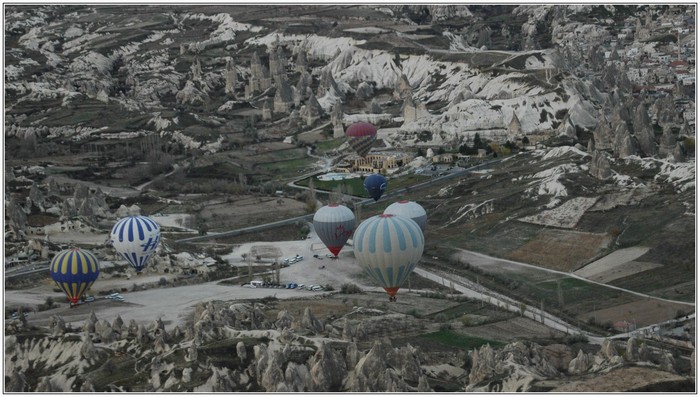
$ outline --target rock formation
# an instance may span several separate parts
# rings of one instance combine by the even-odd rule
[[[267,120],[272,120],[272,105],[268,99],[267,99],[263,101],[262,110],[262,120],[268,121]]]
[[[355,98],[362,100],[370,100],[374,95],[374,87],[370,83],[363,81],[357,87],[355,93]]]
[[[684,160],[683,152],[681,147],[679,143],[677,142],[675,134],[673,134],[672,129],[670,125],[665,125],[663,128],[663,134],[661,138],[659,143],[658,156],[661,158],[670,158],[674,162],[679,162]]]
[[[235,95],[235,90],[238,78],[237,70],[236,67],[235,62],[232,58],[228,58],[226,62],[226,66],[224,74],[225,78],[225,93],[229,95]]]
[[[612,150],[612,136],[609,123],[603,111],[601,110],[598,116],[598,122],[593,132],[593,134],[596,150]]]
[[[596,149],[593,153],[589,170],[589,174],[600,180],[607,180],[612,176],[612,172],[610,168],[610,163],[605,153],[600,151]]]
[[[646,105],[644,103],[640,103],[636,109],[634,114],[633,121],[634,134],[639,144],[639,148],[643,155],[651,157],[656,155],[658,152],[658,148],[654,138],[654,134],[651,119],[648,114]]]
[[[297,56],[295,60],[295,71],[296,71],[300,73],[304,73],[307,69],[308,65],[307,52],[304,46],[302,46],[302,47],[298,49]]]
[[[300,107],[301,103],[307,100],[314,91],[310,88],[313,81],[312,77],[307,71],[303,71],[300,75],[296,86],[294,92],[294,103],[296,107]]]
[[[394,99],[399,100],[404,100],[410,95],[412,95],[412,88],[410,84],[406,75],[402,74],[400,77],[398,82],[394,90],[393,95]]]
[[[177,92],[176,97],[176,104],[188,104],[192,105],[197,106],[204,104],[207,98],[207,96],[204,92],[197,88],[195,84],[192,80],[188,80],[186,83],[184,88]]]
[[[286,68],[287,60],[282,47],[278,44],[275,48],[270,50],[269,59],[269,65],[270,67],[269,72],[272,79],[272,83],[279,84],[282,80],[286,80]]]
[[[339,89],[337,83],[333,77],[330,69],[327,68],[322,70],[319,85],[317,89],[317,97],[323,97],[329,95],[343,101],[345,100],[345,96],[343,92]]]
[[[251,57],[250,66],[251,75],[250,74],[248,83],[245,88],[245,98],[251,98],[256,93],[262,92],[268,89],[272,84],[269,71],[261,62],[260,58],[255,51]]]
[[[333,138],[340,138],[344,136],[344,132],[343,120],[344,114],[342,105],[340,102],[336,102],[333,107],[330,115],[331,123],[333,127]]]
[[[425,106],[422,102],[414,101],[412,94],[409,92],[405,97],[404,102],[401,109],[404,119],[404,123],[414,122],[429,115],[429,113]]]
[[[613,130],[613,139],[612,148],[614,156],[618,158],[624,158],[633,155],[637,153],[634,142],[625,122],[620,120],[618,121]]]
[[[294,101],[292,89],[286,79],[282,79],[276,86],[276,91],[273,104],[273,108],[275,113],[289,114],[292,108]]]
[[[313,93],[307,102],[301,115],[305,120],[307,126],[311,126],[324,115],[324,111]]]
[[[514,141],[518,137],[522,135],[522,130],[520,121],[517,116],[517,114],[513,111],[512,117],[508,125],[508,136],[510,141]]]

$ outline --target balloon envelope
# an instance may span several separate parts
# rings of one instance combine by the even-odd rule
[[[360,156],[365,157],[369,152],[375,140],[376,140],[377,128],[370,123],[364,122],[356,122],[349,126],[346,130],[345,134],[348,139],[349,144]]]
[[[111,232],[111,242],[118,254],[128,261],[133,268],[138,272],[142,271],[154,253],[160,240],[160,229],[157,223],[150,218],[143,216],[130,216],[121,219],[115,224]]]
[[[427,223],[427,214],[424,208],[419,204],[415,202],[406,200],[401,200],[390,205],[384,210],[383,214],[391,214],[403,216],[412,219],[418,224],[423,232]]]
[[[365,178],[364,183],[364,188],[375,201],[379,200],[379,199],[386,190],[387,186],[387,179],[383,176],[379,174],[372,174]]]
[[[99,276],[99,261],[91,252],[77,248],[69,248],[58,253],[52,260],[49,268],[51,277],[59,288],[64,291],[70,302],[74,304],[78,302],[85,291],[87,291]]]
[[[333,255],[336,257],[344,245],[352,234],[355,227],[356,221],[354,213],[348,208],[342,205],[334,204],[330,204],[320,208],[315,214],[313,220],[314,229],[321,240]]]
[[[367,219],[357,227],[353,237],[353,248],[356,259],[367,274],[384,288],[389,295],[393,297],[421,258],[424,247],[424,236],[418,225],[411,219],[396,215],[388,214],[381,214]]]

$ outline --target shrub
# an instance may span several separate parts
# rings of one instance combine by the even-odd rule
[[[441,314],[437,314],[434,319],[436,321],[434,322],[444,323],[448,321],[448,320],[447,316],[443,313],[439,313]]]
[[[574,335],[571,335],[566,337],[566,341],[565,342],[566,344],[571,345],[577,343],[587,343],[588,341],[588,337],[582,334],[578,334]]]
[[[45,311],[53,308],[55,305],[54,299],[51,297],[46,297],[45,303],[37,305],[37,311]]]
[[[362,291],[360,287],[354,284],[350,283],[346,283],[341,285],[341,287],[340,292],[344,294],[357,294],[362,293]]]
[[[418,309],[413,308],[407,312],[407,314],[412,316],[416,318],[420,318],[423,316],[416,310]]]
[[[277,301],[279,299],[275,296],[266,296],[261,299],[261,301],[263,304],[267,304],[268,303]]]
[[[332,285],[328,284],[324,286],[324,290],[327,291],[333,291],[335,290]]]

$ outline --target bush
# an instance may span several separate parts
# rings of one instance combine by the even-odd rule
[[[444,323],[448,321],[448,320],[447,316],[443,313],[441,313],[437,315],[434,317],[435,322]]]
[[[53,308],[55,305],[54,299],[51,297],[47,297],[44,304],[39,304],[37,307],[37,311],[45,311]]]
[[[341,287],[340,292],[344,294],[357,294],[362,293],[362,291],[360,287],[354,284],[348,283],[344,284],[342,284]]]
[[[275,296],[266,296],[261,299],[261,301],[263,304],[267,304],[268,303],[277,301],[279,299]]]
[[[328,284],[324,286],[324,291],[333,291],[335,290],[332,285]]]
[[[420,318],[423,316],[416,310],[418,309],[413,308],[407,312],[407,314],[412,316],[416,318]]]
[[[566,341],[565,342],[566,344],[571,345],[577,343],[587,343],[588,341],[588,337],[582,334],[578,334],[574,335],[571,335],[566,337]]]

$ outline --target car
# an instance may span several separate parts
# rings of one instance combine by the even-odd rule
[[[334,255],[330,254],[326,254],[326,257],[329,258],[334,258]]]
[[[87,296],[89,297],[85,297],[84,301],[87,302],[92,302],[96,299],[95,298],[94,296]]]
[[[315,258],[319,258],[319,255],[318,254],[314,254],[313,257]]]
[[[299,289],[303,289],[305,288],[305,284],[298,284],[297,287]]]

